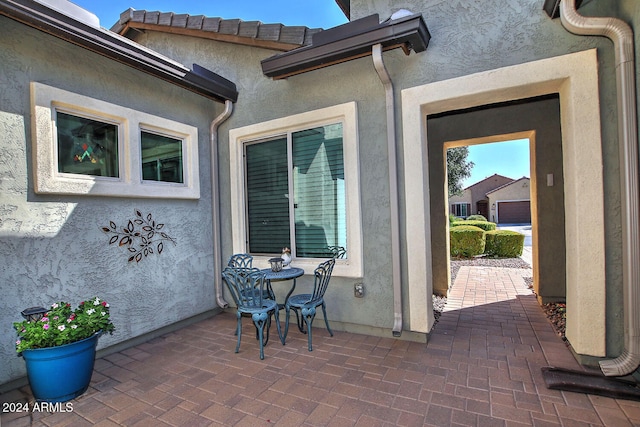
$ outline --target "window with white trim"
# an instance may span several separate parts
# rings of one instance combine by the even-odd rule
[[[35,192],[46,194],[63,194],[137,197],[199,199],[198,147],[197,128],[188,125],[38,83],[32,83],[32,110],[34,134],[33,140],[35,156]]]
[[[259,263],[280,254],[284,246],[292,249],[293,264],[311,272],[321,261],[334,255],[336,248],[344,248],[346,254],[336,264],[334,274],[350,277],[362,277],[362,248],[355,102],[232,130],[230,134],[232,172],[232,187],[241,190],[232,192],[234,252],[251,253]]]
[[[451,214],[455,215],[457,217],[465,218],[469,216],[470,214],[470,204],[468,203],[452,203],[451,206]]]
[[[248,252],[252,254],[275,254],[285,246],[291,248],[293,257],[312,258],[326,258],[333,255],[331,247],[343,247],[348,259],[349,251],[346,235],[346,216],[342,124],[336,123],[293,132],[270,139],[245,144],[245,157],[247,201]]]

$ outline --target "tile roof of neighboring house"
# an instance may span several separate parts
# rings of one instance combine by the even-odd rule
[[[467,187],[462,190],[470,189],[470,188],[480,184],[495,177],[497,177],[513,181],[511,178],[501,175],[497,174],[494,174],[490,176]]]
[[[191,69],[167,57],[100,27],[97,18],[92,14],[81,8],[63,0],[0,0],[0,14],[46,33],[94,52],[108,58],[172,83],[180,87],[219,101],[237,101],[238,93],[234,83],[196,64]]]
[[[311,43],[313,34],[321,32],[322,28],[313,29],[303,26],[287,26],[278,23],[272,24],[265,24],[259,21],[244,21],[240,19],[224,19],[217,17],[207,17],[200,15],[176,14],[172,12],[137,10],[131,8],[121,13],[119,22],[112,27],[111,31],[135,40],[135,31],[151,30],[186,35],[203,38],[282,51],[288,51]]]
[[[486,193],[487,195],[491,193],[495,192],[501,189],[512,185],[520,181],[525,180],[530,181],[530,178],[524,176],[516,180],[514,180],[510,182],[498,187],[491,190]]]

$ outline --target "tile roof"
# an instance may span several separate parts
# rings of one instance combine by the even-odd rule
[[[149,30],[160,31],[211,39],[233,43],[260,47],[282,51],[286,51],[311,44],[313,34],[321,32],[321,28],[311,29],[305,26],[286,26],[282,24],[265,24],[259,21],[244,21],[240,19],[223,19],[219,17],[208,17],[201,15],[178,14],[171,12],[136,10],[131,8],[121,13],[119,21],[110,30],[133,39],[136,35],[130,31]]]

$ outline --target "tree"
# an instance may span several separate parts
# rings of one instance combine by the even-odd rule
[[[464,179],[469,177],[474,164],[473,162],[467,160],[469,152],[468,147],[463,147],[451,148],[447,150],[447,168],[448,190],[449,196],[460,195],[462,192],[462,183]]]

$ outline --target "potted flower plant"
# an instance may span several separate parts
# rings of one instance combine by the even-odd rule
[[[83,394],[88,388],[93,370],[98,337],[103,333],[113,333],[115,327],[110,319],[109,304],[96,296],[95,298],[81,302],[75,310],[67,302],[57,302],[39,319],[26,320],[14,323],[18,336],[16,343],[16,350],[25,360],[30,387],[36,400],[51,402],[65,402]]]

